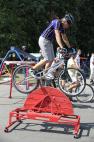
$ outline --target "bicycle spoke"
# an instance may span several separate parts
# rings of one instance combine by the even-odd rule
[[[35,89],[36,88],[38,84],[38,80],[34,78],[33,71],[32,71],[30,66],[28,65],[21,65],[23,66],[19,66],[14,72],[13,77],[13,82],[14,86],[19,92],[24,93],[28,93]]]

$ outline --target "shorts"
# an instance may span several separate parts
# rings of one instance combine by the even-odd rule
[[[53,47],[53,45],[51,41],[44,38],[45,37],[40,36],[39,40],[39,44],[43,58],[47,61],[52,61],[55,57]]]

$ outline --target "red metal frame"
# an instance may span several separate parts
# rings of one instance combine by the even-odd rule
[[[5,129],[5,131],[8,131],[8,128],[16,122],[20,121],[24,119],[28,119],[39,120],[47,122],[53,122],[58,124],[62,124],[70,126],[73,126],[74,130],[73,132],[76,137],[80,128],[80,116],[74,115],[74,113],[73,109],[72,104],[66,95],[59,90],[55,88],[51,87],[41,87],[29,94],[23,106],[24,107],[18,108],[10,112],[8,124]]]

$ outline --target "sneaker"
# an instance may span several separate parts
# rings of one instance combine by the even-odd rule
[[[46,79],[49,80],[53,80],[54,79],[54,75],[51,73],[47,73],[45,76]]]
[[[29,70],[29,74],[34,77],[37,77],[38,71],[30,69]]]
[[[33,70],[33,74],[36,79],[40,79],[43,78],[43,71],[39,70]]]

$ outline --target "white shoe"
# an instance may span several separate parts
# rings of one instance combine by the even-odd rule
[[[45,77],[47,80],[51,80],[54,79],[54,75],[51,73],[47,73],[45,76]]]

